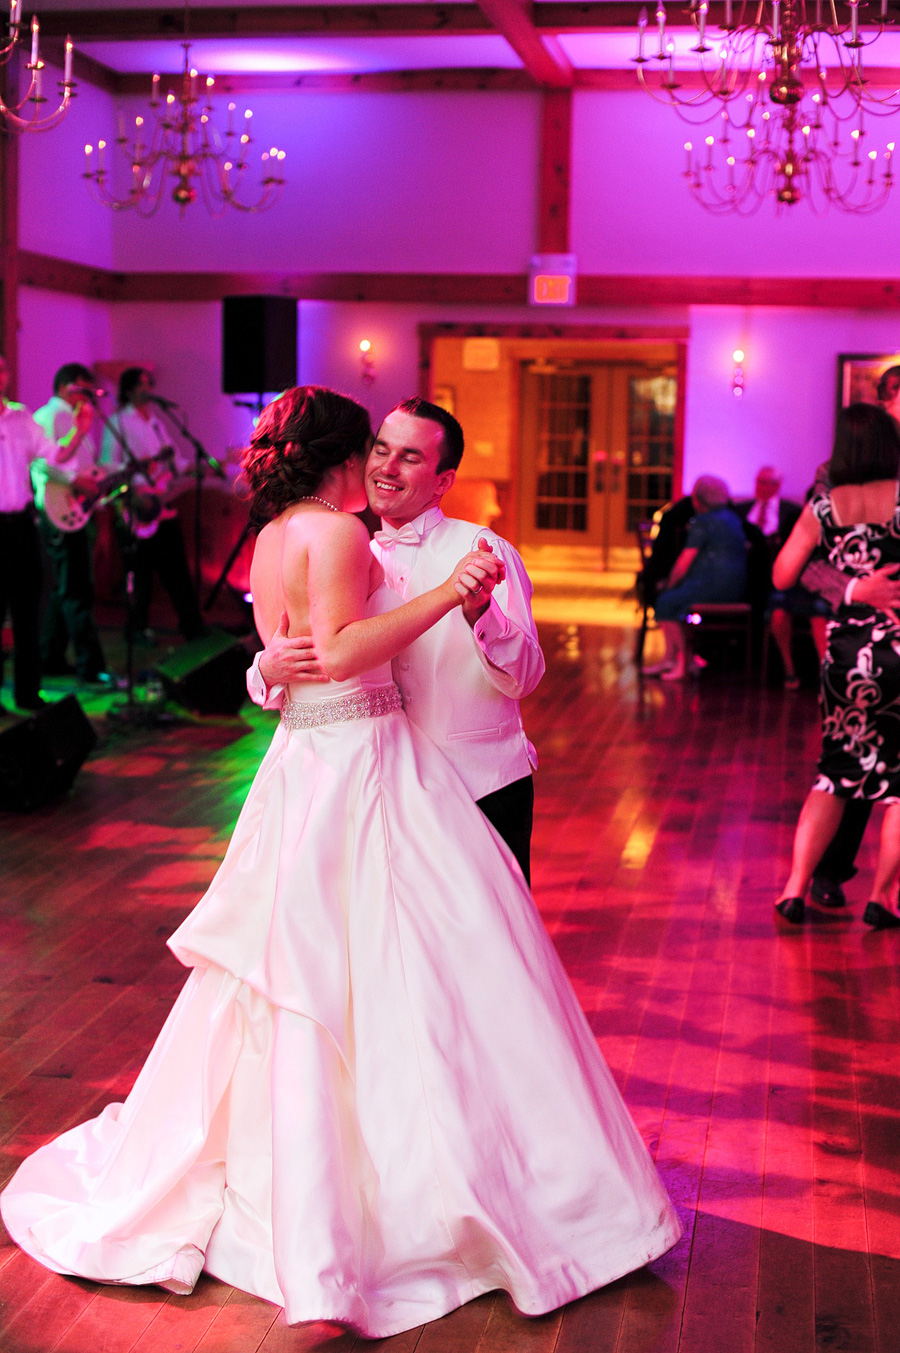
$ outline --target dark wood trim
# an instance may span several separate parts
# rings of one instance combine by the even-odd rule
[[[894,310],[900,308],[900,282],[878,278],[813,278],[674,276],[585,276],[578,278],[578,300],[580,305],[699,305],[714,304]]]
[[[125,276],[102,268],[95,268],[29,251],[20,250],[18,254],[19,278],[20,285],[79,295],[94,299],[110,301],[120,299],[119,288]]]
[[[569,247],[572,93],[569,89],[544,90],[542,97],[537,240],[539,253],[569,253]]]
[[[515,274],[208,272],[114,272],[26,251],[18,251],[19,284],[112,301],[213,301],[232,294],[267,294],[336,301],[522,305],[527,302],[527,277]],[[613,276],[583,275],[578,278],[578,305],[704,305],[715,304],[887,310],[900,309],[900,282],[878,278],[771,278],[629,275]],[[543,320],[529,326],[529,333],[542,336],[577,335],[584,326]],[[629,336],[625,328],[613,326],[607,335]],[[500,332],[499,326],[479,326],[479,333]],[[587,326],[593,336],[597,326]]]
[[[19,134],[0,129],[0,345],[9,369],[8,393],[14,397],[17,392],[18,362],[18,298],[19,274],[18,226],[19,210]],[[0,69],[0,89],[7,104],[14,106],[18,99],[18,62],[12,61]]]
[[[261,93],[395,93],[440,92],[535,92],[535,82],[525,70],[497,68],[448,68],[423,70],[368,72],[351,74],[331,73],[256,72],[215,76],[214,93],[220,95],[251,95]],[[150,76],[145,73],[117,73],[100,66],[100,71],[107,71],[113,83],[103,85],[119,95],[150,95]],[[161,86],[164,92],[180,89],[181,75],[161,76]]]
[[[688,343],[685,339],[676,343],[676,364],[677,394],[674,425],[674,455],[672,493],[673,499],[682,496],[683,488],[687,379]]]
[[[622,325],[595,323],[554,324],[546,322],[501,322],[443,321],[419,323],[418,328],[420,347],[420,369],[430,380],[431,352],[434,340],[441,337],[491,337],[513,339],[563,340],[619,343],[627,342],[656,344],[686,342],[691,335],[687,325]],[[429,388],[426,380],[419,384],[423,391]]]
[[[123,93],[122,80],[128,78],[82,52],[73,49],[73,75],[76,82],[90,84],[111,94],[116,95]],[[42,60],[55,66],[59,71],[63,71],[65,59],[65,39],[55,37],[45,37],[42,22],[40,54]],[[147,91],[149,98],[150,76],[144,74],[142,89]]]
[[[194,37],[215,38],[325,34],[397,36],[436,33],[485,33],[494,27],[479,4],[456,3],[272,5],[253,7],[215,5],[190,9],[190,32]],[[134,40],[183,37],[185,11],[180,7],[47,11],[37,6],[43,34],[62,38],[70,33],[76,39]],[[525,32],[512,11],[518,7],[532,32],[550,36],[561,33],[635,29],[644,0],[542,0],[527,8],[516,0],[490,0],[490,5],[504,9],[511,35]],[[669,22],[672,30],[690,28],[687,6],[670,6]],[[724,20],[724,0],[712,0],[709,7],[709,28],[720,26]],[[876,22],[866,24],[861,16],[860,28],[876,28]]]
[[[491,23],[506,40],[522,61],[527,72],[541,85],[550,88],[569,88],[573,79],[573,69],[564,51],[556,44],[552,52],[543,42],[530,17],[530,4],[526,7],[518,0],[478,0],[479,7]]]
[[[490,32],[491,25],[478,6],[472,3],[424,4],[386,4],[231,6],[192,7],[190,13],[190,36],[197,38],[218,38],[298,36],[316,34],[395,36],[441,33],[461,34]],[[37,7],[42,35],[80,39],[131,41],[166,38],[180,40],[184,34],[184,9],[180,6],[156,9],[113,8],[92,10],[46,11]]]

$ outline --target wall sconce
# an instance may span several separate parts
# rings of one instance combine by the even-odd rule
[[[364,384],[370,385],[376,380],[376,375],[374,359],[371,353],[372,346],[370,340],[364,339],[360,341],[359,346],[361,365],[361,377]]]
[[[736,399],[742,398],[744,391],[744,375],[743,364],[745,355],[743,350],[738,348],[732,353],[734,364],[732,379],[732,393]]]

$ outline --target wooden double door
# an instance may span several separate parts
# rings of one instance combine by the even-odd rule
[[[674,362],[604,361],[549,362],[540,360],[521,362],[520,476],[519,533],[521,544],[580,546],[602,551],[607,560],[610,550],[634,544],[636,527],[672,498],[676,443],[677,374]]]

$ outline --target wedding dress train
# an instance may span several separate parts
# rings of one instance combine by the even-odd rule
[[[189,1293],[201,1270],[284,1307],[289,1321],[336,1320],[378,1338],[430,1321],[487,1290],[505,1289],[525,1314],[544,1313],[657,1258],[679,1238],[680,1227],[660,1180],[594,1040],[516,864],[438,750],[397,711],[358,718],[353,712],[393,704],[389,669],[354,680],[295,692],[296,727],[283,721],[253,783],[222,865],[206,895],[169,942],[191,973],[127,1100],[54,1140],[26,1159],[0,1199],[5,1224],[18,1245],[50,1269],[109,1283],[151,1283]]]

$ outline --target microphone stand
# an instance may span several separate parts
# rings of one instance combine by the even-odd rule
[[[253,528],[252,523],[249,519],[243,528],[239,537],[227,558],[203,606],[203,610],[210,610],[227,580],[230,572]],[[259,393],[255,401],[248,401],[236,399],[232,401],[234,406],[246,409],[255,415],[256,421],[260,417],[265,406],[262,393]]]
[[[194,528],[194,589],[199,602],[201,587],[202,505],[203,499],[202,490],[203,482],[207,470],[211,470],[218,478],[228,479],[224,469],[219,461],[209,453],[189,429],[177,406],[170,401],[162,401],[151,398],[151,400],[172,423],[177,431],[191,446],[194,452],[195,509]]]
[[[134,480],[141,472],[141,466],[132,452],[120,427],[107,416],[95,398],[91,401],[104,428],[118,444],[125,457],[124,470],[127,474],[124,496],[123,546],[122,550],[126,576],[125,582],[126,694],[125,704],[109,708],[108,717],[120,725],[137,728],[152,728],[163,722],[175,722],[175,716],[168,714],[164,715],[147,702],[139,703],[135,697],[134,651],[135,647],[135,561],[137,549],[137,539],[134,522],[133,503]]]

